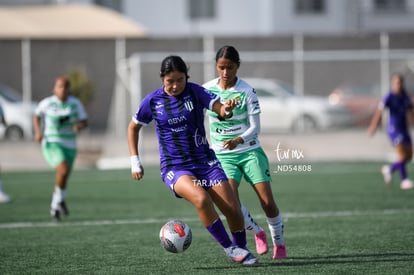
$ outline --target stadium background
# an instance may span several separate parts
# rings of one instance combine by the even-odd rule
[[[382,25],[391,28],[380,32],[360,30],[367,25],[363,14],[376,21],[384,18],[382,13],[367,13],[366,8],[374,4],[403,5],[408,9],[392,14],[410,25],[414,0],[334,0],[330,1],[316,0],[244,0],[246,10],[260,2],[274,7],[291,6],[295,3],[325,3],[327,7],[337,6],[335,16],[304,16],[301,21],[314,28],[315,19],[326,29],[331,29],[331,21],[324,20],[339,16],[356,18],[343,6],[365,8],[356,15],[362,20],[353,23],[357,31],[352,34],[340,31],[327,34],[272,34],[203,36],[201,21],[189,26],[198,35],[163,37],[120,38],[116,35],[84,38],[54,37],[0,37],[0,81],[23,93],[29,89],[32,99],[37,100],[49,94],[55,75],[79,68],[94,84],[94,98],[87,106],[91,119],[91,127],[79,135],[79,153],[70,182],[70,202],[71,216],[57,224],[50,221],[49,205],[54,173],[43,159],[39,145],[30,140],[18,142],[0,141],[1,178],[6,192],[12,196],[12,202],[0,206],[0,274],[144,274],[186,274],[251,274],[252,270],[230,263],[226,257],[217,257],[222,251],[211,239],[188,204],[174,198],[161,182],[159,175],[157,147],[153,126],[143,132],[141,147],[142,159],[146,168],[146,177],[138,183],[131,180],[125,129],[133,108],[138,104],[139,97],[159,86],[158,70],[160,61],[166,54],[181,53],[190,66],[191,80],[201,83],[214,74],[214,52],[221,44],[234,44],[240,51],[243,62],[239,76],[278,78],[292,85],[299,94],[326,96],[343,81],[375,87],[376,97],[386,92],[390,72],[397,71],[404,72],[410,88],[413,82],[413,28],[398,29],[386,15]],[[414,269],[413,192],[400,190],[396,177],[393,185],[384,185],[379,170],[382,164],[394,158],[393,151],[382,128],[374,138],[368,139],[365,125],[303,134],[284,133],[269,131],[262,133],[261,140],[273,170],[291,165],[311,170],[280,173],[275,176],[272,186],[283,213],[289,260],[276,262],[266,255],[260,258],[260,265],[253,270],[259,274],[412,274]],[[194,237],[190,252],[178,255],[165,252],[159,247],[158,230],[170,217],[181,218],[190,224]],[[170,5],[196,3],[212,3],[239,4],[240,0],[174,0],[88,1],[83,2],[115,3],[128,2],[137,5]],[[261,225],[265,226],[264,216],[256,195],[247,184],[241,184],[240,192],[245,204]],[[68,0],[0,0],[0,4],[29,2],[56,3],[75,2]],[[276,151],[279,147],[289,157],[279,162]],[[0,10],[0,26],[7,19]],[[148,19],[155,13],[143,8]],[[10,28],[0,28],[0,33],[10,31]],[[249,247],[253,247],[253,238],[249,236]],[[122,169],[98,170],[93,167]],[[244,15],[241,23],[249,23]]]
[[[215,75],[214,54],[217,48],[224,44],[234,45],[240,52],[242,61],[239,76],[278,79],[292,85],[298,94],[327,96],[339,85],[345,82],[373,88],[378,98],[387,91],[391,72],[401,72],[405,75],[409,89],[414,88],[414,33],[408,29],[387,31],[296,33],[244,35],[209,35],[200,33],[189,36],[150,36],[137,26],[134,31],[127,32],[123,19],[94,6],[88,6],[88,16],[98,19],[103,11],[114,28],[117,22],[124,30],[121,35],[109,27],[104,31],[87,37],[84,30],[92,26],[87,24],[84,28],[75,28],[73,33],[46,31],[37,33],[32,39],[18,32],[0,32],[0,82],[14,88],[23,94],[29,89],[31,99],[37,101],[50,94],[51,84],[55,76],[73,70],[80,70],[92,82],[94,89],[93,99],[86,105],[90,118],[90,127],[80,135],[80,149],[76,167],[127,167],[126,126],[141,97],[160,85],[158,74],[160,61],[168,54],[179,54],[186,60],[190,68],[191,81],[201,84]],[[358,126],[305,135],[273,132],[262,132],[262,143],[272,161],[274,151],[279,143],[287,149],[304,151],[305,161],[312,161],[332,159],[339,160],[388,160],[394,156],[385,136],[380,134],[370,141],[367,137],[365,126]],[[0,142],[1,151],[0,160],[3,170],[47,168],[36,143],[30,140],[23,142],[12,143],[5,141]],[[157,163],[157,147],[152,129],[148,129],[144,134],[142,150],[143,158],[149,163]],[[72,5],[71,12],[76,12],[78,6]],[[57,16],[56,11],[49,16]],[[65,17],[59,13],[61,21]],[[76,18],[75,14],[69,14],[72,18]]]

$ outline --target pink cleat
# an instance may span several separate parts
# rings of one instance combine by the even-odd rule
[[[285,245],[276,245],[278,246],[274,246],[274,254],[272,258],[275,259],[285,259],[287,257],[286,254],[286,249]]]
[[[268,252],[268,247],[266,238],[266,234],[264,230],[261,230],[259,233],[255,234],[256,250],[259,255],[262,255]]]
[[[414,186],[413,182],[409,179],[407,179],[409,178],[405,179],[401,182],[400,187],[403,190],[413,189],[414,187]]]
[[[392,178],[391,174],[391,170],[389,166],[388,165],[384,165],[381,170],[382,176],[383,174],[385,184],[391,184]]]

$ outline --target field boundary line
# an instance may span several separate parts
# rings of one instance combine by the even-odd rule
[[[163,223],[169,219],[174,219],[172,218],[150,218],[146,219],[130,219],[98,220],[76,221],[50,222],[24,222],[4,223],[0,223],[0,229],[34,228],[45,227],[59,227],[82,226],[118,225],[129,224],[148,224]],[[332,218],[341,217],[364,216],[376,216],[385,215],[406,214],[410,214],[414,213],[414,209],[385,209],[383,210],[355,210],[337,211],[315,212],[288,212],[283,214],[283,219],[298,218]],[[180,217],[184,221],[198,221],[198,217]],[[259,214],[254,217],[257,218],[265,218],[264,214]],[[221,219],[225,219],[222,215]]]

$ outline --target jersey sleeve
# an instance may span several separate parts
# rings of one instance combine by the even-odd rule
[[[252,89],[252,90],[248,92],[246,100],[247,100],[247,109],[248,115],[253,115],[260,114],[261,112],[261,110],[259,100],[254,89]]]
[[[387,95],[383,97],[381,101],[380,101],[378,105],[378,109],[382,110],[389,106],[390,94],[387,94]]]
[[[148,125],[152,120],[153,119],[151,107],[151,96],[149,95],[145,97],[139,106],[137,111],[136,112],[133,116],[132,119],[135,123],[144,125]]]
[[[77,111],[78,109],[77,119],[80,121],[88,119],[88,115],[84,107],[84,106],[81,101],[77,99],[76,101],[77,103]]]
[[[214,102],[220,99],[217,95],[211,92],[207,89],[203,87],[198,85],[192,84],[192,88],[194,91],[194,93],[198,99],[199,103],[206,109],[212,110],[212,105],[213,107]]]
[[[49,98],[45,98],[39,102],[36,107],[34,111],[34,114],[37,116],[42,116],[48,104],[49,100]]]

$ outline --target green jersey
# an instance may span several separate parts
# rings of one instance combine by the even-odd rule
[[[81,102],[75,97],[69,95],[65,102],[61,102],[55,94],[40,101],[35,111],[35,114],[44,118],[44,137],[43,142],[56,142],[67,148],[76,148],[76,134],[73,127],[76,122],[87,119],[87,114]]]
[[[261,112],[259,102],[253,88],[246,82],[239,78],[234,86],[228,90],[222,90],[218,84],[219,79],[217,78],[203,84],[204,87],[220,97],[222,103],[229,99],[237,99],[237,105],[233,110],[233,116],[224,120],[219,118],[216,113],[208,110],[210,136],[212,147],[216,154],[220,154],[240,152],[245,152],[260,147],[260,145],[257,134],[255,135],[248,140],[244,140],[244,144],[239,144],[235,149],[231,150],[225,149],[222,145],[224,141],[240,136],[250,127],[249,116],[258,114]]]

